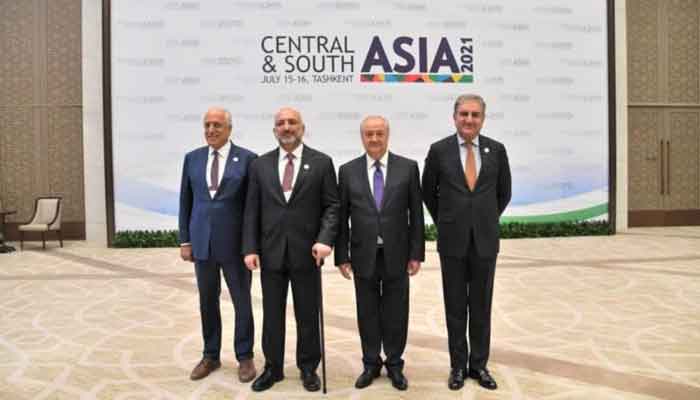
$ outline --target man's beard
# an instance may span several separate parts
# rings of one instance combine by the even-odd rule
[[[300,142],[302,140],[296,136],[292,135],[277,135],[278,142],[281,144],[288,145],[296,144]]]

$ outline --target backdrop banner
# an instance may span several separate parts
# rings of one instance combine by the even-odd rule
[[[390,150],[423,163],[431,143],[455,132],[452,116],[454,99],[460,94],[479,93],[488,103],[483,133],[506,144],[513,176],[513,199],[502,220],[509,221],[558,221],[608,218],[608,104],[607,13],[605,0],[509,1],[296,1],[210,0],[204,1],[112,0],[112,77],[114,184],[116,229],[177,229],[179,187],[184,153],[204,144],[202,117],[208,106],[223,106],[233,113],[233,142],[262,154],[277,146],[272,132],[274,112],[283,105],[300,109],[306,125],[305,142],[333,157],[336,168],[363,153],[359,130],[360,121],[367,115],[384,115],[390,122]]]

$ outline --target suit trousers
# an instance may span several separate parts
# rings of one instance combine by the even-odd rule
[[[485,368],[489,359],[492,298],[496,261],[496,257],[489,257],[485,258],[478,255],[474,241],[474,231],[469,238],[470,244],[466,257],[460,258],[440,255],[444,298],[448,335],[448,339],[451,367],[466,369],[468,364],[469,369],[478,369]],[[467,342],[467,326],[469,339]],[[468,351],[471,344],[471,353]]]
[[[320,361],[320,347],[318,289],[320,269],[313,264],[304,269],[290,268],[288,252],[284,258],[284,266],[281,270],[267,269],[263,266],[261,270],[261,280],[263,300],[263,325],[262,346],[266,361],[266,367],[270,367],[275,374],[282,374],[284,365],[286,313],[286,307],[288,288],[291,282],[297,333],[296,354],[296,362],[299,369],[303,371],[315,371]]]
[[[362,360],[365,368],[381,368],[382,362],[380,353],[383,346],[386,357],[385,364],[388,370],[402,371],[404,364],[402,356],[406,346],[407,338],[409,303],[409,279],[408,274],[405,270],[400,274],[391,277],[387,275],[383,249],[379,248],[377,252],[375,267],[373,274],[369,277],[361,277],[356,274],[354,278],[357,308],[357,317],[363,356]]]
[[[220,263],[209,260],[195,260],[195,270],[199,295],[201,321],[204,344],[203,357],[218,360],[220,356],[222,333],[222,327],[220,309],[221,275],[220,271],[222,272],[232,299],[235,313],[234,338],[234,348],[236,359],[240,361],[253,358],[254,326],[250,292],[252,276],[251,272],[245,268],[242,262],[236,263]]]

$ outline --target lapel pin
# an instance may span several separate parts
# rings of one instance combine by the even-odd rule
[[[487,147],[485,148],[484,149],[484,153],[489,153],[490,151],[491,150]]]
[[[239,161],[238,157],[234,157],[233,160],[234,162],[238,162]]]
[[[304,164],[303,168],[306,170],[310,170],[308,169],[310,168],[308,164]]]

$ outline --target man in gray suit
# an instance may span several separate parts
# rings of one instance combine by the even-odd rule
[[[402,371],[404,364],[402,357],[407,338],[409,299],[409,276],[417,273],[424,258],[424,222],[418,168],[417,163],[388,151],[389,125],[386,119],[380,116],[369,116],[363,120],[360,127],[362,142],[367,153],[339,167],[340,227],[335,253],[335,261],[344,277],[350,279],[354,273],[357,308],[357,316],[362,346],[364,370],[355,383],[356,388],[368,387],[379,374],[384,363],[392,384],[397,390],[407,390],[408,382]],[[382,362],[380,353],[383,345],[387,361]]]
[[[496,259],[499,248],[499,219],[511,198],[511,175],[505,147],[495,140],[480,134],[484,122],[486,105],[481,96],[470,94],[458,97],[454,105],[454,122],[457,132],[431,145],[426,159],[423,174],[423,198],[428,210],[437,226],[438,236],[437,248],[440,255],[451,367],[447,386],[454,391],[463,387],[466,374],[476,380],[482,387],[493,390],[498,387],[487,368],[490,344],[491,308]],[[465,338],[468,324],[469,341]]]

